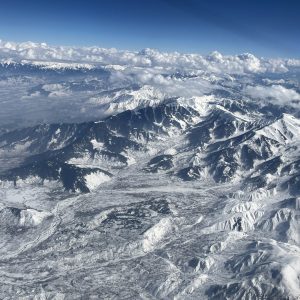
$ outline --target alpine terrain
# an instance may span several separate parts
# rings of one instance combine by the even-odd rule
[[[207,56],[160,52],[148,49],[138,52],[118,51],[114,49],[51,47],[45,44],[24,43],[20,44],[1,41],[0,46],[0,264],[0,299],[283,299],[300,299],[300,61],[287,59],[269,60],[251,55],[224,56],[216,51]]]

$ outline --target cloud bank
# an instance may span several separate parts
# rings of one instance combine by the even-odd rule
[[[123,51],[112,48],[88,47],[80,47],[50,46],[45,43],[39,43],[27,42],[21,43],[9,42],[0,40],[0,56],[3,61],[13,60],[19,62],[29,60],[44,61],[44,65],[48,61],[54,61],[63,65],[65,62],[74,62],[83,64],[87,68],[96,65],[106,65],[156,68],[172,69],[199,70],[216,73],[241,74],[245,73],[284,72],[288,72],[291,68],[300,67],[300,60],[292,59],[269,59],[259,58],[249,53],[238,55],[226,56],[216,51],[206,56],[198,54],[184,54],[176,52],[167,53],[158,51],[153,49],[145,49],[139,52],[129,51]]]
[[[300,94],[294,90],[286,88],[280,85],[273,85],[271,86],[247,86],[245,89],[245,93],[254,98],[254,99],[273,100],[274,103],[283,105],[286,104],[293,104],[293,103],[298,105],[298,103],[300,100]]]

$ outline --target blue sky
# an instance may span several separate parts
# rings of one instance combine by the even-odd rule
[[[164,51],[196,52],[205,54],[215,50],[225,54],[234,54],[248,52],[267,57],[300,57],[300,1],[252,0],[180,0],[86,0],[82,1],[72,0],[22,0],[2,0],[0,4],[0,39],[15,41],[28,41],[45,42],[55,45],[81,45],[85,46],[94,45],[105,47],[115,47],[120,49],[139,50],[145,48],[154,48]]]

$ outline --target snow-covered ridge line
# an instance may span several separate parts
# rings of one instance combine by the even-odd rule
[[[46,43],[35,43],[31,42],[17,43],[0,40],[0,60],[7,63],[14,61],[21,62],[25,60],[32,61],[38,61],[44,66],[51,66],[51,62],[55,61],[54,66],[61,67],[58,63],[76,62],[76,64],[83,64],[82,67],[89,68],[95,64],[108,65],[143,67],[156,67],[180,69],[201,70],[217,73],[242,74],[244,73],[287,72],[291,69],[300,67],[300,60],[294,59],[271,59],[259,58],[249,53],[238,55],[223,55],[216,51],[210,54],[205,56],[198,54],[184,54],[176,52],[168,53],[152,49],[145,49],[139,52],[119,50],[114,48],[86,47],[54,46],[47,45]]]
[[[24,59],[20,60],[8,58],[0,59],[0,65],[1,65],[5,67],[12,66],[16,67],[21,66],[30,66],[42,69],[53,69],[57,70],[64,69],[81,70],[79,69],[91,70],[101,67],[99,64],[77,63],[78,62],[66,61],[46,61],[32,60]]]
[[[71,62],[62,62],[42,61],[38,61],[22,60],[21,63],[24,64],[31,64],[31,65],[47,69],[86,69],[90,70],[95,68],[96,66],[92,64],[83,63]]]

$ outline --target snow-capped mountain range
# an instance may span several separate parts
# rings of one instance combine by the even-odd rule
[[[298,299],[300,295],[300,114],[299,61],[286,59],[270,60],[257,58],[253,55],[223,56],[216,52],[207,56],[163,53],[147,49],[137,53],[98,48],[51,47],[45,44],[0,42],[0,101],[3,108],[0,126],[0,196],[1,233],[0,264],[1,275],[0,294],[8,299],[94,299]]]

